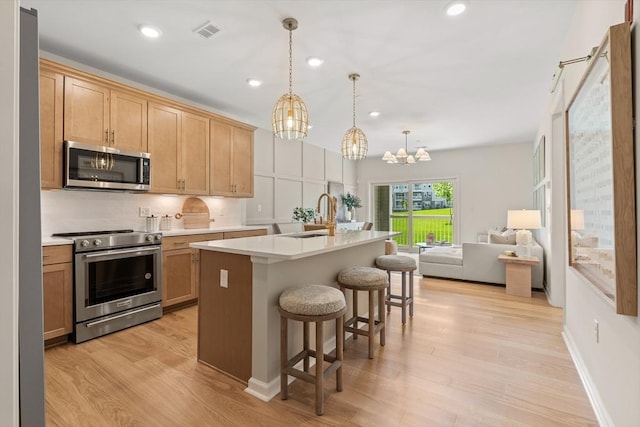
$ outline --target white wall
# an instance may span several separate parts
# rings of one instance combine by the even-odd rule
[[[635,317],[617,315],[610,303],[579,275],[565,264],[554,267],[563,269],[556,275],[566,280],[564,336],[602,425],[623,427],[640,425],[640,333],[640,321]],[[568,29],[566,41],[560,60],[565,60],[585,56],[593,46],[599,45],[609,26],[622,22],[624,18],[624,0],[599,1],[578,1],[574,19]],[[563,74],[564,106],[569,102],[587,65],[582,63],[566,67]],[[637,83],[640,79],[640,56],[637,51],[638,39],[634,33],[634,69],[636,116],[640,90]],[[551,95],[547,114],[540,127],[541,134],[550,132],[552,115],[557,109]],[[566,233],[557,233],[552,228],[550,238],[553,248],[561,247],[566,254]],[[566,224],[566,206],[553,202],[551,217]],[[552,188],[562,191],[564,170],[553,177]],[[596,342],[594,331],[594,320],[599,321],[600,339]],[[637,168],[636,173],[636,197],[640,197],[639,172]],[[640,165],[640,154],[636,148],[636,168]],[[639,4],[637,0],[634,8],[637,21]],[[640,136],[636,127],[636,142]],[[554,149],[554,156],[560,155]]]
[[[185,200],[191,196],[143,194],[136,194],[120,192],[86,191],[78,190],[42,190],[41,194],[42,216],[42,237],[47,237],[56,232],[64,232],[121,229],[133,229],[139,231],[145,230],[146,224],[146,218],[138,216],[138,207],[149,207],[151,214],[158,216],[168,215],[172,216],[181,211]],[[211,227],[243,224],[244,208],[245,203],[243,199],[237,199],[199,196],[208,206],[210,215],[215,221],[211,223]],[[173,229],[183,228],[183,221],[173,218]]]
[[[358,194],[367,196],[363,199],[364,208],[358,211],[367,212],[368,221],[373,219],[373,211],[370,201],[372,184],[376,183],[399,182],[403,180],[426,180],[448,178],[458,178],[458,197],[459,205],[454,208],[459,220],[460,241],[476,241],[477,233],[486,231],[492,227],[506,225],[507,210],[531,208],[533,203],[532,192],[532,175],[533,151],[530,143],[516,143],[518,144],[496,145],[457,150],[437,151],[430,153],[432,161],[406,166],[395,164],[388,164],[376,157],[360,161],[357,172]]]
[[[356,190],[356,165],[349,161],[343,161],[340,154],[314,145],[299,141],[288,141],[275,138],[270,130],[257,129],[254,136],[254,163],[255,185],[254,198],[246,200],[246,224],[267,224],[292,222],[292,210],[296,207],[316,208],[319,195],[327,190],[327,182],[332,181],[344,183],[344,192]],[[322,209],[322,214],[326,219],[326,212]]]
[[[18,426],[18,418],[18,258],[18,141],[19,35],[19,9],[17,0],[0,1],[0,68],[0,142],[2,149],[0,160],[0,192],[3,201],[0,205],[0,234],[4,237],[0,251],[0,314],[0,388],[0,426]]]

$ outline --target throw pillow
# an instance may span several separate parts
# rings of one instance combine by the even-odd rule
[[[515,232],[512,234],[503,235],[505,234],[492,230],[489,230],[488,236],[489,238],[487,242],[497,244],[505,244],[516,245],[516,236]]]

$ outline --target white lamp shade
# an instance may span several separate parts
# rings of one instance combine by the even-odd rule
[[[570,213],[570,219],[571,229],[574,230],[584,230],[585,228],[584,217],[584,211],[582,210],[576,210],[572,209]]]
[[[539,210],[508,210],[507,217],[507,227],[514,229],[537,229],[541,228],[541,218]]]
[[[415,163],[415,157],[414,159],[413,155],[409,155],[406,160],[406,161],[408,164],[412,164]]]
[[[386,151],[383,157],[382,156],[382,160],[388,161],[393,159],[393,156],[390,151]]]
[[[406,158],[408,157],[405,149],[401,148],[397,151],[396,155],[396,158]]]

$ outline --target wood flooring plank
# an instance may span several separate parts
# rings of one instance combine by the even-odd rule
[[[270,402],[263,402],[244,392],[244,385],[197,362],[197,307],[189,307],[166,314],[160,319],[77,345],[69,343],[45,351],[46,418],[49,426],[281,426],[550,426],[598,425],[562,337],[562,310],[549,306],[543,293],[534,292],[531,299],[505,295],[505,287],[415,277],[415,315],[402,326],[399,308],[393,307],[386,326],[387,338],[385,347],[379,347],[377,336],[375,359],[368,359],[367,341],[363,338],[347,341],[343,371],[344,392],[335,391],[335,377],[330,378],[325,385],[325,415],[319,417],[314,414],[314,387],[296,380],[290,387],[290,398],[286,401],[275,398]],[[399,275],[392,275],[393,290],[399,289]]]

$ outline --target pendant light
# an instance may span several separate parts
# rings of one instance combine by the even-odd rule
[[[289,92],[280,97],[273,110],[272,117],[272,127],[274,134],[280,138],[290,140],[301,139],[307,136],[308,124],[308,117],[306,105],[300,97],[292,92],[292,31],[298,28],[298,23],[296,19],[292,18],[287,18],[282,21],[283,27],[289,31]]]
[[[413,164],[417,161],[430,161],[431,158],[427,151],[423,148],[419,148],[415,155],[411,155],[407,153],[408,138],[409,130],[406,130],[402,132],[405,136],[405,146],[403,149],[402,147],[397,151],[396,155],[392,155],[390,151],[386,151],[381,160],[385,161],[390,164],[401,164],[408,165]]]
[[[343,137],[341,149],[343,159],[358,160],[366,158],[366,156],[368,149],[368,144],[367,139],[362,130],[356,127],[355,86],[356,80],[360,77],[359,74],[353,73],[348,76],[353,83],[353,127],[348,130]]]

